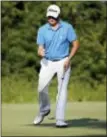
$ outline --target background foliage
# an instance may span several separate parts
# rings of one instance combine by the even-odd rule
[[[77,101],[86,100],[105,100],[105,94],[106,94],[105,90],[106,78],[105,80],[106,72],[106,34],[107,36],[106,27],[106,18],[107,20],[106,11],[106,2],[97,1],[83,1],[73,2],[67,1],[69,2],[59,1],[55,2],[49,1],[44,2],[38,1],[2,1],[1,4],[1,39],[2,43],[1,50],[2,64],[1,69],[2,73],[2,102],[20,102],[27,101],[31,102],[36,100],[37,93],[36,91],[37,87],[38,75],[40,69],[40,65],[39,63],[40,59],[37,54],[37,48],[36,39],[38,28],[46,22],[46,10],[49,5],[53,3],[59,5],[62,11],[61,14],[61,18],[66,21],[72,24],[76,31],[78,38],[80,42],[80,49],[75,57],[72,61],[72,72],[73,70],[72,76],[70,79],[69,88],[70,92],[69,93],[69,100],[79,100]],[[51,90],[50,95],[54,101],[56,93],[54,90],[56,90],[56,78],[53,79],[51,86]]]

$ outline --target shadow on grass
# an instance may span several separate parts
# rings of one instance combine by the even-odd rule
[[[97,119],[85,118],[80,118],[82,119],[77,119],[69,120],[65,121],[70,125],[66,128],[71,128],[76,127],[80,128],[81,127],[86,128],[84,127],[89,128],[99,128],[106,129],[106,121],[102,121]],[[27,126],[43,127],[55,127],[55,123],[42,123],[39,125],[27,124]]]
[[[81,118],[81,119],[67,120],[67,122],[68,122],[70,127],[80,127],[93,128],[101,128],[106,129],[106,121],[99,120],[97,119],[85,118]]]

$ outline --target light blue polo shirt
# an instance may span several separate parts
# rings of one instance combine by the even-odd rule
[[[46,24],[39,28],[37,38],[37,44],[39,45],[43,45],[45,50],[45,58],[49,59],[50,60],[59,60],[65,57],[69,56],[69,47],[71,42],[77,39],[77,37],[75,31],[72,26],[72,25],[66,22],[62,21],[60,21],[59,24],[59,26],[57,30],[53,30],[49,23]]]

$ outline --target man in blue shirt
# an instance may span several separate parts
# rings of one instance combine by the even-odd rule
[[[47,15],[48,23],[39,28],[37,37],[38,51],[38,55],[42,57],[41,62],[41,67],[39,77],[38,89],[39,95],[39,102],[40,106],[39,115],[35,118],[33,123],[35,124],[39,124],[43,121],[44,117],[48,115],[50,112],[50,104],[48,94],[48,87],[51,80],[55,73],[57,74],[58,80],[58,93],[57,97],[56,114],[56,126],[59,127],[67,127],[68,124],[66,123],[64,119],[65,115],[65,110],[67,99],[67,88],[69,80],[71,70],[70,65],[70,60],[73,58],[77,51],[79,47],[79,43],[77,39],[76,33],[71,24],[68,23],[61,20],[60,17],[60,8],[56,5],[50,5],[47,10]],[[72,48],[70,52],[70,44],[72,44]]]

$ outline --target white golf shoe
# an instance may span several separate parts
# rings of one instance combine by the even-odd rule
[[[38,125],[36,124],[40,124],[43,120],[45,118],[41,115],[38,116],[34,119],[33,124]]]
[[[69,125],[67,123],[62,120],[57,120],[56,125],[56,127],[60,127],[59,128],[63,127],[67,127]]]
[[[50,112],[50,110],[47,111],[47,112],[42,115],[40,114],[37,116],[36,117],[33,122],[33,124],[38,125],[39,124],[43,121],[45,116],[47,116]]]

